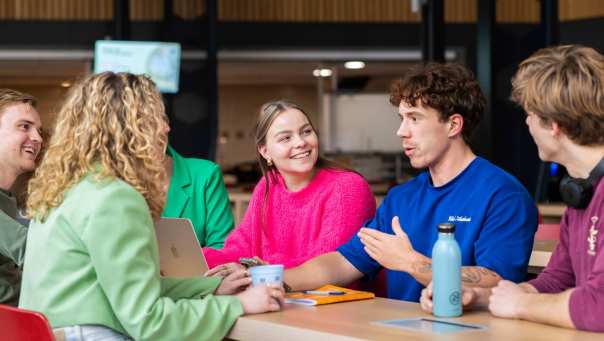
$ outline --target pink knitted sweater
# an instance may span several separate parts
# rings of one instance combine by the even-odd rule
[[[372,193],[366,181],[359,175],[353,172],[333,169],[320,169],[310,183],[304,188],[296,192],[289,192],[285,186],[283,178],[277,174],[277,181],[271,180],[266,206],[264,204],[265,182],[264,178],[256,185],[246,213],[240,225],[228,236],[222,249],[203,248],[204,253],[210,268],[228,262],[238,262],[239,258],[257,256],[272,264],[283,264],[287,268],[294,267],[314,257],[334,250],[356,233],[363,223],[374,215],[376,206]]]

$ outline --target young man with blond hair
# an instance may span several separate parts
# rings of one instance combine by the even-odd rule
[[[604,332],[604,238],[601,231],[604,224],[604,136],[604,56],[591,48],[577,45],[568,45],[541,49],[521,63],[512,81],[512,100],[522,106],[527,113],[526,124],[538,148],[541,160],[555,162],[565,166],[570,176],[562,181],[560,189],[563,198],[569,206],[561,219],[560,230],[560,240],[546,268],[536,279],[519,284],[501,280],[493,289],[464,289],[465,305],[487,305],[492,314],[499,317],[521,319],[563,327]],[[421,306],[429,312],[432,308],[430,287],[422,292]]]
[[[24,257],[27,228],[21,225],[16,219],[18,213],[16,200],[11,190],[18,176],[34,170],[38,154],[42,143],[40,118],[35,108],[36,102],[35,98],[30,95],[8,89],[0,89],[0,304],[17,305],[19,296],[21,273],[20,267]]]

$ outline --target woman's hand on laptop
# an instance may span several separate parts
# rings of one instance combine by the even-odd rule
[[[244,270],[237,270],[224,277],[221,283],[215,291],[215,295],[231,295],[236,294],[244,290],[251,284],[252,280],[247,270],[243,269]]]
[[[245,270],[246,268],[242,265],[238,263],[228,263],[217,266],[207,271],[204,275],[204,276],[208,277],[215,276],[222,277],[224,278],[228,276],[232,273],[238,271]]]
[[[282,286],[276,286],[268,284],[270,285],[261,285],[253,287],[250,287],[237,295],[242,305],[245,314],[250,314],[263,313],[269,311],[279,311],[284,304],[285,294]]]

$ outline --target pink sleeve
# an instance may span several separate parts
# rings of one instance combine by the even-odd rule
[[[232,262],[239,262],[239,258],[244,257],[253,257],[255,248],[254,243],[256,232],[259,228],[258,223],[258,214],[257,210],[262,204],[264,192],[264,181],[262,180],[256,185],[243,219],[239,225],[230,233],[225,241],[223,248],[219,249],[204,247],[203,252],[210,269],[221,264]]]
[[[333,214],[326,214],[323,220],[325,228],[322,239],[320,253],[325,253],[334,251],[341,245],[349,240],[353,235],[357,233],[364,223],[375,215],[376,205],[374,196],[367,182],[359,175],[353,173],[347,177],[348,181],[340,183],[337,189],[340,194],[339,196],[333,196],[339,200],[331,200],[326,203],[325,212],[329,212]]]
[[[575,286],[575,279],[568,248],[569,246],[569,231],[567,217],[565,214],[561,220],[560,231],[560,240],[553,253],[545,269],[539,275],[536,279],[529,281],[540,293],[558,293]]]
[[[599,248],[594,265],[592,271],[585,283],[575,288],[571,294],[569,302],[569,313],[574,324],[577,329],[599,332],[604,332],[604,299],[604,248]]]
[[[320,238],[317,242],[309,243],[309,247],[308,256],[295,258],[287,257],[281,254],[273,254],[266,256],[264,260],[270,263],[277,262],[282,262],[286,268],[295,267],[314,257],[330,252],[334,251],[342,244],[349,240],[363,225],[363,224],[375,214],[376,206],[374,197],[368,184],[363,178],[356,174],[346,176],[346,181],[333,180],[338,182],[336,189],[335,195],[329,196],[325,202],[319,204],[317,208],[326,213],[322,217],[322,230]]]

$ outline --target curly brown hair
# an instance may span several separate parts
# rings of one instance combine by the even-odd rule
[[[519,68],[512,80],[512,90],[511,99],[520,105],[528,112],[532,112],[539,117],[543,125],[556,121],[560,128],[571,140],[580,145],[599,145],[604,144],[604,56],[592,48],[579,45],[567,45],[541,49],[519,64]]]
[[[161,96],[153,82],[149,78],[126,73],[106,72],[89,76],[72,88],[57,117],[57,122],[46,153],[28,186],[29,194],[27,205],[28,215],[43,221],[52,209],[60,205],[63,201],[65,192],[89,173],[94,172],[96,180],[116,178],[123,180],[134,188],[145,198],[154,219],[160,217],[165,200],[165,193],[162,187],[166,174],[163,164],[163,157],[167,142],[166,129],[167,121]]]
[[[460,114],[463,118],[462,136],[465,142],[469,144],[474,130],[479,124],[486,104],[486,100],[472,72],[459,64],[453,63],[447,64],[429,63],[416,65],[407,71],[402,78],[393,83],[390,90],[390,103],[397,107],[403,101],[410,106],[416,106],[419,99],[423,105],[433,108],[439,113],[441,121],[446,121],[452,114]]]

